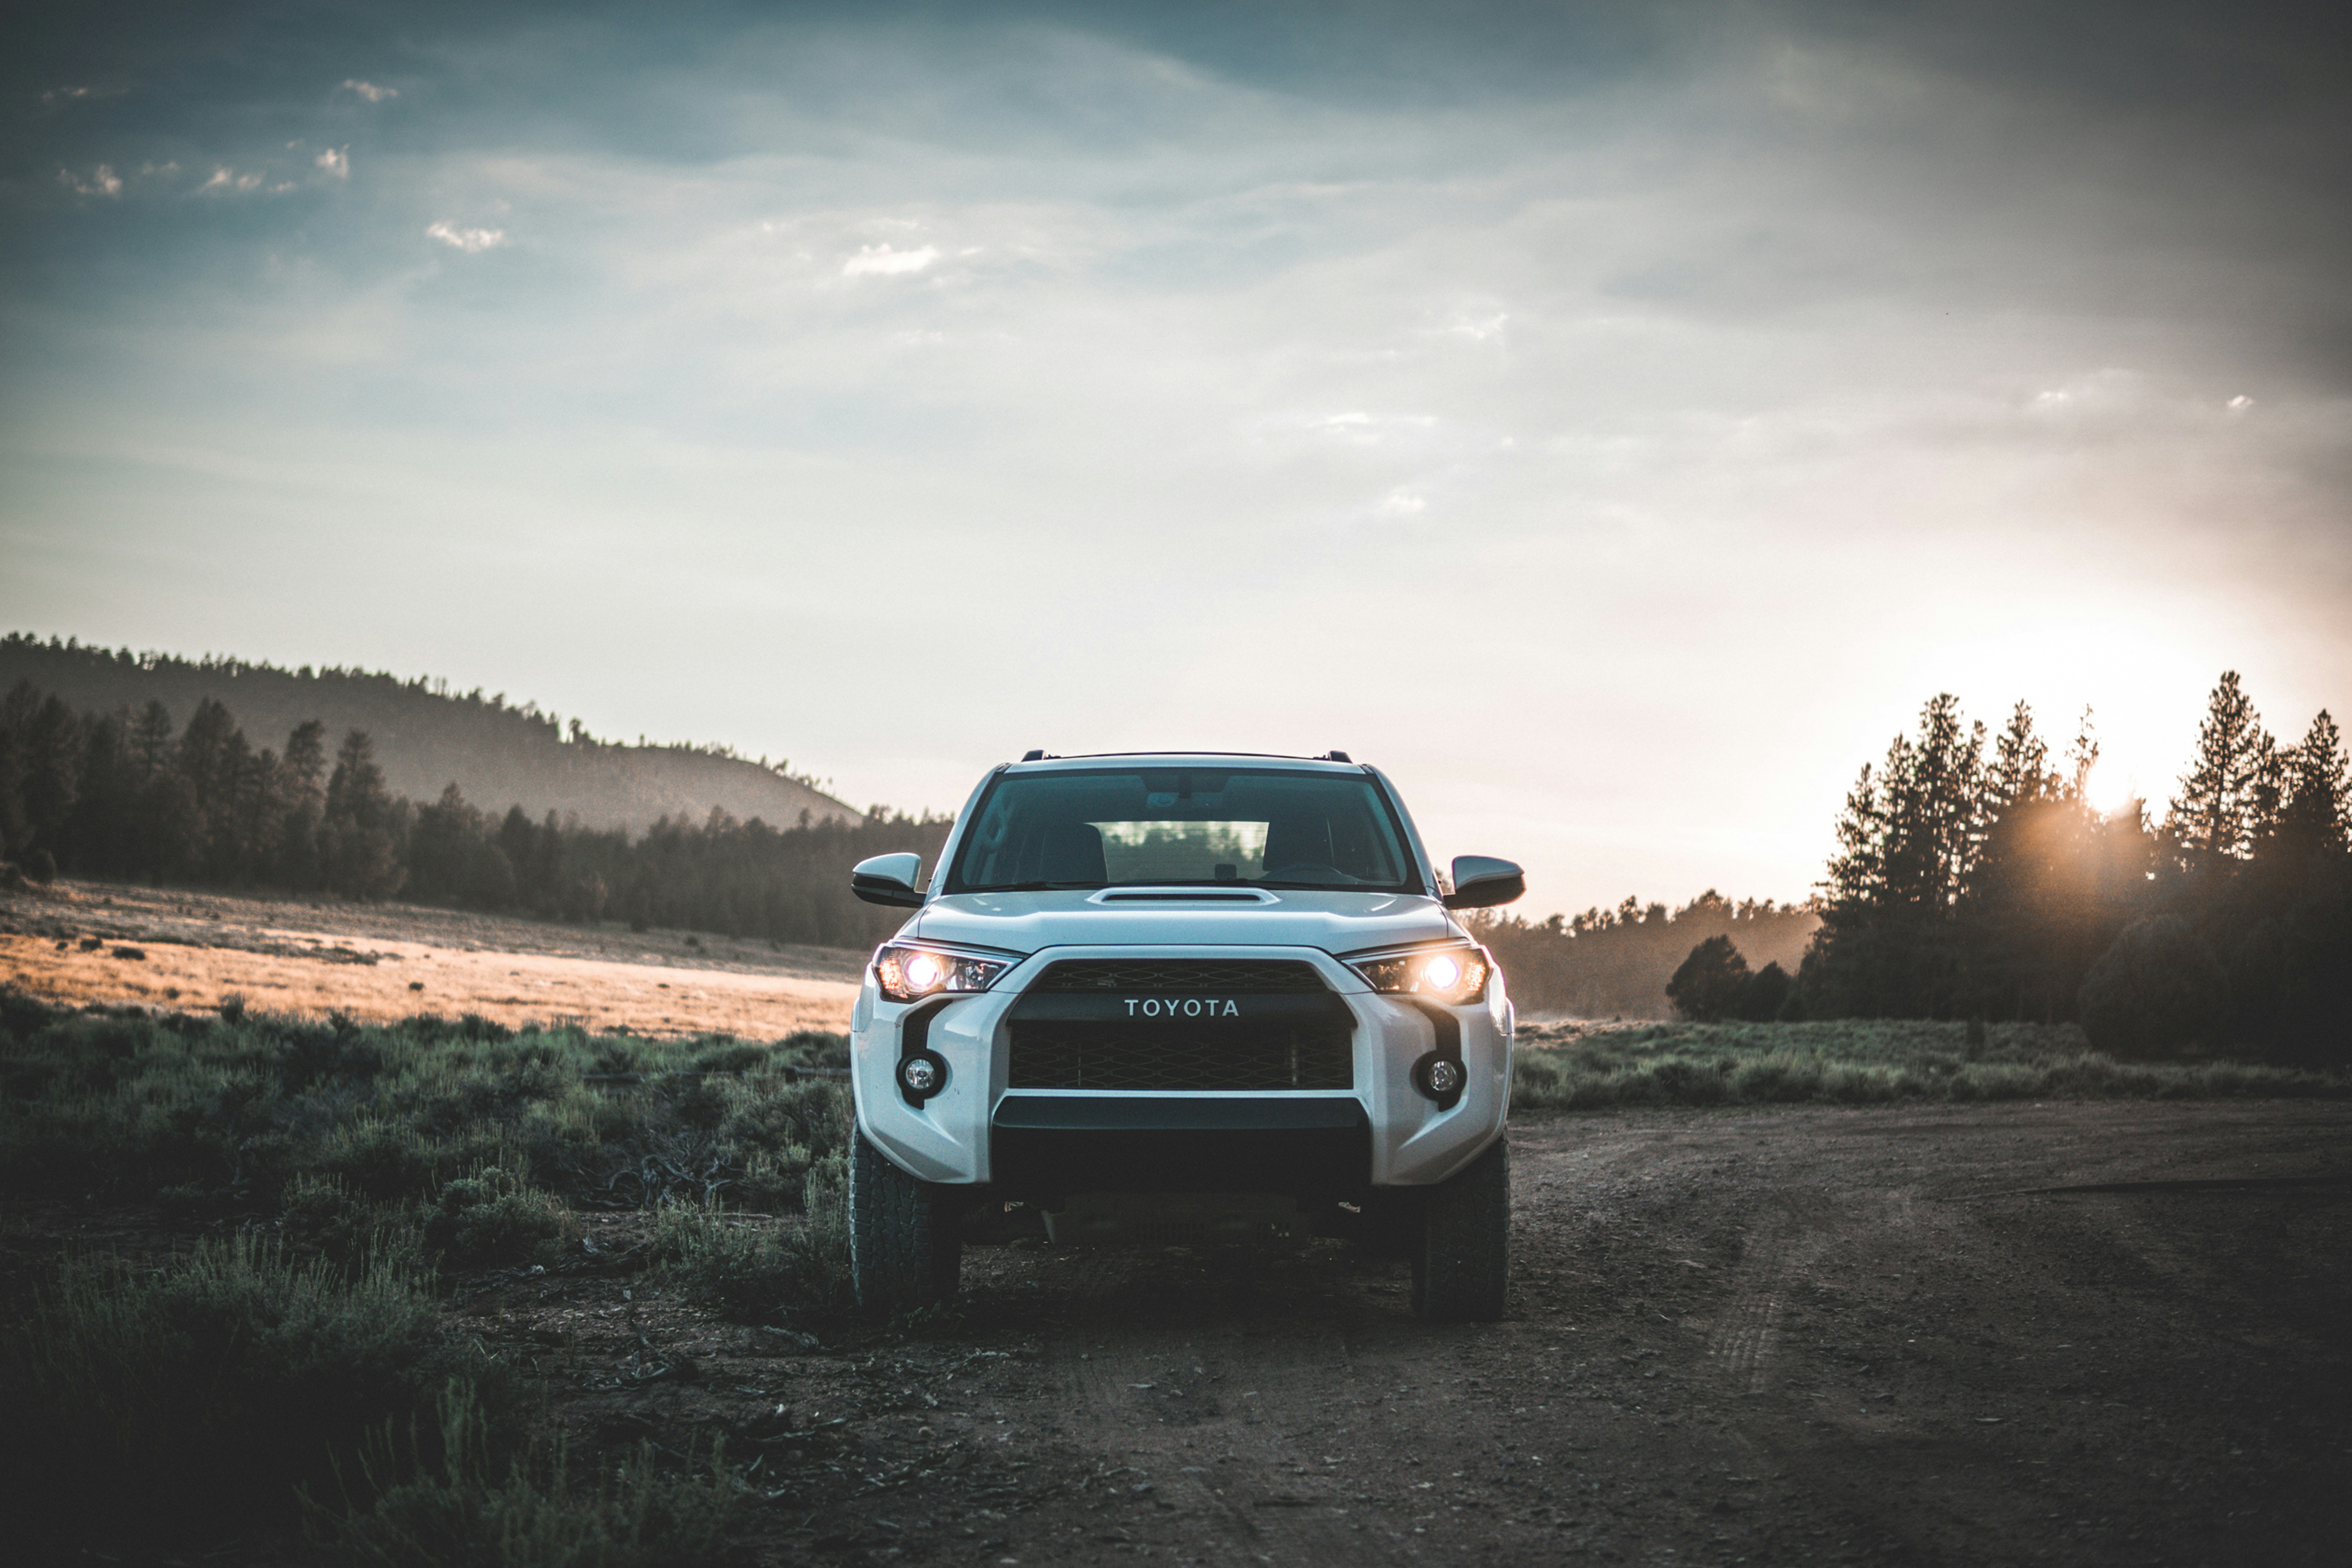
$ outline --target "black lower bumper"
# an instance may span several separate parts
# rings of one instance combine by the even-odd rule
[[[1294,1098],[1262,1095],[1204,1097],[1147,1095],[1068,1097],[1015,1092],[999,1101],[991,1134],[993,1183],[1009,1196],[1050,1201],[1076,1191],[1279,1192],[1316,1202],[1348,1197],[1370,1186],[1370,1129],[1361,1104],[1352,1098]]]

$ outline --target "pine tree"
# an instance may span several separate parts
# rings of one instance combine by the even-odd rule
[[[23,734],[22,807],[34,845],[57,852],[64,848],[64,838],[79,789],[83,730],[79,716],[61,699],[52,693],[45,698]]]
[[[404,873],[394,835],[395,810],[366,732],[354,729],[347,734],[328,784],[320,831],[321,854],[329,889],[346,897],[365,900],[384,899],[399,889]]]
[[[1917,742],[1891,747],[1885,775],[1885,876],[1888,904],[1932,919],[1950,910],[1965,885],[1982,817],[1983,726],[1977,724],[1965,728],[1956,696],[1940,693],[1922,711]]]
[[[2196,758],[2170,808],[2166,828],[2187,865],[2194,869],[2247,858],[2275,819],[2277,767],[2274,743],[2262,724],[2235,672],[2225,672],[2209,699],[2207,714],[2200,731]]]
[[[2092,708],[2086,705],[2078,720],[2075,736],[2067,751],[2069,768],[2063,785],[2063,792],[2065,799],[2080,803],[2087,803],[2090,779],[2101,756]]]
[[[106,716],[91,716],[85,724],[77,799],[65,835],[69,847],[65,858],[69,869],[83,873],[113,876],[128,874],[136,834],[137,769],[129,754],[129,718],[126,711]]]
[[[1996,820],[2017,808],[2056,794],[2062,780],[2047,768],[2048,748],[2036,731],[2030,705],[2019,700],[1995,745],[1994,758],[1985,778],[1985,808],[1988,818]]]
[[[1839,851],[1830,862],[1824,890],[1832,909],[1858,912],[1875,906],[1884,894],[1885,816],[1874,767],[1865,762],[1849,792],[1834,829]]]
[[[14,856],[29,849],[32,831],[24,800],[26,742],[32,720],[39,706],[40,694],[28,679],[19,681],[0,702],[0,854]]]
[[[280,823],[272,873],[280,885],[308,891],[324,885],[324,870],[319,836],[324,811],[325,752],[323,723],[313,719],[301,722],[289,732],[275,787]]]
[[[2286,794],[2280,813],[2279,837],[2287,852],[2300,855],[2345,851],[2352,830],[2352,782],[2347,781],[2351,767],[2341,734],[2327,710],[2320,711],[2302,742],[2284,757],[2283,772]]]
[[[130,752],[142,781],[154,778],[170,765],[175,727],[168,708],[159,700],[150,700],[131,723],[130,732]]]

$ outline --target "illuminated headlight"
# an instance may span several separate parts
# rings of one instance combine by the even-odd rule
[[[985,991],[1014,961],[1011,956],[990,957],[923,945],[891,943],[877,950],[873,967],[882,995],[895,1001],[909,1001],[934,995]]]
[[[1473,945],[1462,944],[1353,960],[1353,966],[1378,991],[1418,995],[1455,1006],[1471,1000],[1484,990],[1491,961],[1484,950]]]

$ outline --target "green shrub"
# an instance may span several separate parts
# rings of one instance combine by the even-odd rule
[[[573,1206],[647,1204],[676,1194],[724,1195],[737,1207],[795,1209],[810,1170],[844,1145],[845,1084],[793,1081],[793,1070],[846,1057],[842,1036],[803,1031],[772,1047],[724,1039],[664,1042],[561,1029],[516,1034],[477,1019],[415,1018],[394,1026],[322,1025],[247,1013],[155,1018],[133,1011],[65,1012],[17,996],[0,1009],[0,1176],[16,1190],[152,1196],[169,1190],[185,1209],[268,1207],[309,1177],[329,1180],[371,1204],[436,1199],[445,1185],[481,1166],[499,1166]]]
[[[557,1199],[507,1171],[494,1166],[446,1183],[424,1225],[425,1244],[448,1263],[461,1267],[488,1267],[553,1260],[581,1238],[579,1223]]]
[[[2352,1096],[2352,1074],[2296,1071],[2252,1063],[2125,1062],[2087,1049],[2081,1032],[2071,1026],[1848,1019],[1820,1022],[1534,1026],[1523,1030],[1515,1059],[1513,1104],[1517,1109],[1589,1110],[1661,1104],[1878,1103],[1916,1100],[1989,1101],[2036,1098],[2273,1096]]]
[[[655,1255],[667,1274],[694,1298],[730,1316],[749,1321],[838,1312],[850,1305],[845,1154],[835,1152],[814,1166],[804,1178],[803,1218],[796,1223],[734,1215],[713,1204],[667,1204],[656,1215],[652,1239]]]
[[[388,1265],[417,1276],[425,1264],[425,1234],[420,1205],[413,1201],[377,1202],[360,1197],[335,1179],[304,1176],[287,1193],[280,1218],[281,1233],[290,1247],[322,1258],[350,1274],[359,1274],[379,1265]]]
[[[566,1451],[561,1445],[501,1459],[488,1420],[469,1385],[452,1382],[438,1399],[435,1442],[420,1444],[412,1427],[404,1443],[388,1438],[361,1466],[369,1501],[335,1510],[312,1500],[308,1529],[312,1540],[341,1561],[380,1568],[698,1568],[727,1560],[725,1538],[737,1500],[721,1449],[715,1449],[704,1473],[679,1473],[660,1467],[651,1444],[642,1444],[609,1476],[584,1492],[573,1484]]]
[[[295,1264],[275,1247],[245,1239],[202,1246],[161,1271],[143,1276],[117,1262],[71,1263],[56,1288],[39,1297],[28,1319],[0,1334],[0,1385],[8,1418],[0,1425],[0,1497],[15,1544],[43,1550],[104,1542],[151,1548],[206,1545],[251,1524],[291,1516],[299,1487],[320,1491],[354,1469],[371,1433],[430,1414],[436,1393],[453,1376],[477,1385],[484,1434],[503,1438],[512,1429],[513,1389],[502,1369],[480,1352],[445,1342],[434,1306],[412,1277],[385,1263],[350,1275],[322,1260]]]

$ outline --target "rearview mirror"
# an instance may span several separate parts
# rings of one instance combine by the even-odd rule
[[[1443,898],[1444,906],[1453,910],[1495,906],[1507,904],[1524,896],[1526,886],[1523,868],[1508,861],[1485,856],[1455,856],[1451,865],[1454,891]]]
[[[919,906],[924,901],[917,883],[921,866],[920,855],[911,852],[898,852],[869,858],[852,867],[851,888],[854,895],[865,902],[881,905],[905,907]]]

